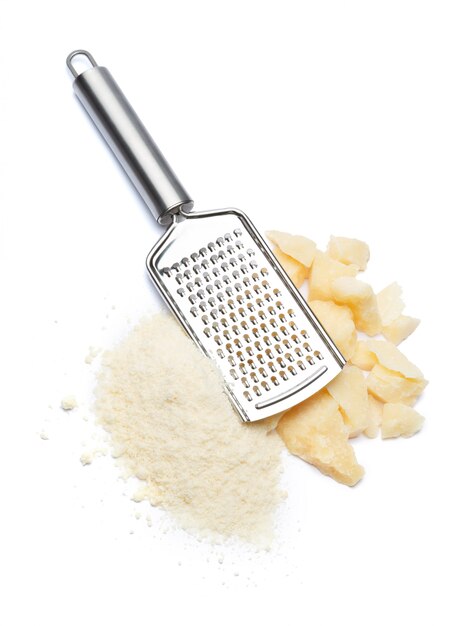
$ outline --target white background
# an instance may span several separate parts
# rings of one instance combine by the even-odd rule
[[[461,624],[461,501],[460,310],[462,92],[461,88],[462,20],[459,1],[231,1],[69,2],[0,0],[0,121],[1,423],[1,585],[0,620],[2,624],[305,624]],[[296,459],[287,464],[288,501],[280,513],[277,543],[271,553],[255,554],[238,546],[215,548],[168,528],[168,521],[156,512],[152,529],[133,516],[134,507],[108,456],[83,469],[79,461],[82,439],[87,438],[94,368],[83,363],[89,345],[108,347],[127,332],[127,322],[162,306],[144,271],[144,257],[161,233],[76,101],[64,60],[71,49],[88,48],[99,63],[109,67],[201,209],[236,206],[247,212],[262,229],[278,228],[299,232],[324,245],[331,233],[366,239],[373,253],[366,277],[378,290],[396,278],[403,286],[408,314],[422,317],[422,325],[403,347],[431,382],[417,408],[428,418],[421,434],[407,441],[355,440],[357,456],[366,469],[366,478],[353,490],[337,484]],[[81,407],[69,415],[59,410],[60,398],[75,392]]]

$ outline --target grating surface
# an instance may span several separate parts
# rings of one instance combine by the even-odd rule
[[[274,267],[275,260],[236,215],[227,214],[223,224],[214,224],[214,237],[210,236],[209,226],[204,230],[204,222],[218,222],[226,216],[217,213],[215,217],[199,220],[190,218],[175,227],[177,231],[186,224],[190,232],[168,244],[169,236],[166,237],[166,254],[152,252],[148,260],[148,266],[155,280],[169,296],[168,301],[206,354],[214,359],[224,376],[230,394],[245,420],[259,419],[280,411],[302,400],[301,393],[306,397],[328,382],[341,368],[309,318]],[[189,240],[188,254],[183,255],[186,236]]]

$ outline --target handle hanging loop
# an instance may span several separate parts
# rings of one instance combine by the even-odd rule
[[[66,60],[66,63],[73,76],[76,78],[79,74],[73,64],[72,61],[75,57],[79,56],[83,56],[88,60],[92,67],[96,67],[97,64],[94,58],[88,51],[81,49],[73,51],[69,54]]]

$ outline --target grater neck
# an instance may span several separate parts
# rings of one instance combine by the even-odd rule
[[[75,93],[147,205],[160,224],[169,225],[172,221],[172,216],[179,213],[185,214],[192,210],[193,201],[180,182],[141,121],[108,70],[97,65],[92,55],[84,50],[76,50],[67,57],[67,64],[75,79],[73,84]],[[79,74],[72,61],[76,56],[84,57],[90,67]]]

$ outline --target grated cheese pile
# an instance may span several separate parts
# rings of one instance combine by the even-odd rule
[[[199,351],[173,318],[164,314],[158,314],[141,321],[115,349],[104,354],[97,384],[95,409],[98,421],[110,433],[114,456],[118,458],[128,476],[135,476],[142,482],[134,500],[145,500],[170,512],[183,528],[214,541],[233,536],[253,543],[267,545],[272,537],[275,511],[283,496],[280,485],[282,441],[274,431],[268,432],[272,423],[242,424],[222,390],[222,380],[212,363]]]

